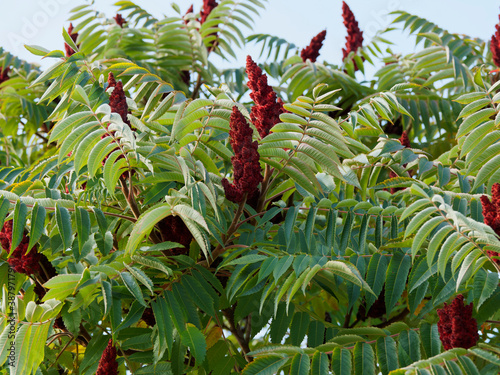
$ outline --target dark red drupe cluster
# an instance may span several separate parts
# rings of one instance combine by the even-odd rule
[[[496,32],[491,37],[490,45],[490,49],[491,51],[494,64],[498,67],[500,67],[500,22],[495,25]],[[499,14],[499,18],[500,20],[500,16]]]
[[[495,183],[492,187],[491,194],[492,192],[492,201],[485,195],[481,196],[482,210],[483,215],[484,219],[484,223],[490,226],[495,232],[500,237],[500,183]],[[493,257],[494,262],[500,265],[500,253],[494,251],[488,250],[487,252],[490,257]]]
[[[124,27],[122,26],[128,22],[123,18],[121,14],[117,13],[115,17],[114,18],[117,24],[122,28]]]
[[[343,22],[347,30],[346,45],[343,49],[343,60],[348,56],[350,52],[356,52],[358,48],[362,46],[363,40],[363,34],[359,27],[354,15],[347,4],[344,1],[342,7],[342,12]],[[355,69],[358,69],[355,64]]]
[[[112,339],[110,339],[107,346],[104,351],[99,362],[97,370],[96,375],[118,375],[118,364],[116,360],[117,354],[116,349],[113,344]]]
[[[120,81],[116,82],[115,77],[114,79],[113,73],[110,72],[108,76],[108,87],[114,87],[114,89],[110,96],[109,100],[109,104],[111,108],[111,112],[114,112],[119,114],[124,122],[130,126],[130,123],[127,117],[128,111],[128,106],[126,101],[126,97],[123,88],[123,83]]]
[[[475,346],[479,338],[476,320],[472,316],[473,306],[471,302],[468,306],[464,305],[464,296],[459,293],[449,306],[445,302],[443,309],[438,309],[437,313],[439,317],[438,326],[438,330],[442,344],[445,350],[448,350],[459,347],[467,349]]]
[[[4,69],[0,67],[0,84],[8,80],[9,78],[8,74],[10,70],[9,66]]]
[[[185,14],[185,16],[189,14],[194,12],[194,8],[193,4],[192,4]],[[185,19],[184,22],[186,24],[190,21],[187,19]]]
[[[110,96],[109,101],[111,112],[118,113],[122,119],[127,125],[131,127],[131,124],[127,117],[127,115],[129,112],[125,94],[123,88],[123,83],[120,81],[117,82],[112,72],[110,72],[108,76],[108,88],[113,87],[113,91]],[[125,171],[121,176],[122,179],[129,179],[129,172]],[[101,136],[101,139],[110,136],[106,133]],[[107,154],[102,163],[104,165],[108,157]],[[125,156],[121,155],[117,158],[120,159]],[[131,173],[134,173],[133,169]]]
[[[117,86],[116,85],[116,80],[112,72],[111,71],[108,75],[108,79],[107,84],[108,82],[108,88],[113,87]]]
[[[174,256],[175,255],[187,254],[189,251],[189,246],[193,238],[193,236],[188,228],[182,219],[178,216],[170,215],[163,219],[158,223],[162,240],[164,242],[168,241],[173,242],[179,243],[183,246],[181,247],[170,249]]]
[[[39,264],[42,254],[37,252],[36,246],[32,248],[27,255],[26,252],[28,248],[29,240],[27,236],[23,235],[21,242],[11,254],[7,261],[16,272],[28,275],[34,274],[40,272],[40,264]],[[10,250],[12,239],[13,221],[11,220],[5,222],[0,234],[0,242],[3,249],[7,254]]]
[[[203,5],[202,9],[200,13],[201,17],[200,23],[203,24],[206,20],[207,18],[214,8],[218,6],[218,4],[216,0],[203,0]]]
[[[308,59],[312,62],[315,62],[319,55],[319,52],[323,44],[323,42],[326,36],[326,30],[323,30],[312,39],[309,45],[301,51],[301,57],[304,62]]]
[[[73,41],[76,43],[76,41],[78,37],[78,33],[73,33],[73,28],[74,30],[72,23],[70,23],[70,25],[67,31]],[[75,52],[66,42],[65,44],[65,48],[66,56],[69,57],[75,53]]]
[[[285,112],[282,101],[277,100],[277,96],[270,85],[267,82],[267,75],[262,73],[261,68],[252,60],[250,56],[247,56],[246,69],[248,77],[248,86],[252,92],[250,94],[251,99],[255,102],[255,106],[252,107],[250,115],[252,122],[257,129],[262,139],[269,134],[271,128],[280,121],[279,115]]]
[[[405,129],[402,133],[401,137],[399,139],[400,143],[406,148],[411,148],[411,146],[407,131]]]
[[[230,142],[235,154],[231,159],[234,173],[234,180],[231,185],[228,180],[224,178],[222,182],[227,199],[233,202],[238,203],[242,201],[246,193],[249,196],[253,195],[259,184],[263,179],[259,160],[258,145],[257,141],[252,141],[253,132],[245,118],[240,112],[234,105],[230,119]]]

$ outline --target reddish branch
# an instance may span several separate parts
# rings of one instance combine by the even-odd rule
[[[189,246],[193,238],[193,236],[188,228],[182,219],[178,216],[170,215],[160,221],[158,225],[160,232],[162,242],[170,241],[178,243],[183,246],[171,249],[170,248],[170,252],[174,255],[189,254]]]
[[[9,66],[4,69],[0,67],[0,84],[8,80],[9,78],[8,74],[10,70]]]
[[[269,134],[271,128],[280,121],[279,115],[285,112],[282,101],[278,100],[276,94],[267,82],[267,75],[263,73],[260,67],[252,60],[250,56],[247,56],[246,70],[248,77],[248,86],[252,92],[250,94],[251,99],[255,102],[255,106],[252,107],[250,115],[252,122],[257,129],[262,139]]]
[[[400,142],[402,146],[403,146],[406,148],[411,148],[411,146],[408,135],[406,130],[404,131],[403,131],[402,135],[399,139]],[[391,170],[389,176],[390,178],[394,178],[399,176],[395,173],[395,172]],[[391,188],[391,194],[393,194],[400,190],[402,190],[402,188]],[[406,167],[406,164],[403,166]]]
[[[117,24],[122,28],[124,27],[122,26],[128,22],[123,18],[121,14],[117,13],[115,17],[114,18]]]
[[[41,301],[46,292],[42,284],[57,275],[57,271],[45,255],[38,252],[38,246],[36,243],[27,254],[29,239],[24,231],[20,244],[14,250],[7,259],[8,264],[17,272],[27,275],[34,275],[35,285],[34,291]],[[12,220],[5,222],[0,234],[0,243],[3,250],[9,253],[12,244],[13,224]]]
[[[109,104],[111,108],[111,112],[118,113],[126,124],[130,126],[131,125],[127,117],[128,113],[129,112],[125,94],[123,88],[123,83],[120,81],[116,82],[115,77],[114,79],[113,73],[110,72],[108,76],[108,87],[114,87],[113,91],[110,96],[109,100]]]
[[[29,240],[27,236],[23,235],[21,242],[12,253],[7,260],[10,265],[16,272],[25,274],[26,275],[32,275],[40,272],[40,262],[42,254],[38,253],[36,247],[33,247],[30,252],[26,254],[28,248]],[[3,249],[8,253],[11,247],[13,230],[13,221],[11,220],[5,222],[0,234],[0,242]]]
[[[113,344],[112,339],[110,339],[107,346],[104,351],[99,362],[98,368],[96,374],[97,375],[118,375],[118,364],[116,360],[117,354],[116,349]]]

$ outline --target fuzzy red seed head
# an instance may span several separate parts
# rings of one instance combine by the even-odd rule
[[[118,364],[116,360],[117,354],[116,349],[113,344],[112,339],[110,339],[107,346],[104,351],[99,362],[97,371],[95,375],[118,375]]]
[[[24,233],[21,242],[8,257],[7,261],[12,268],[17,272],[30,275],[40,272],[40,265],[39,263],[41,255],[34,246],[27,255],[26,252],[28,248],[29,240],[27,236]],[[5,222],[0,234],[0,243],[4,251],[9,252],[11,247],[12,239],[13,222],[10,220]]]
[[[359,47],[362,47],[363,41],[363,34],[359,27],[354,15],[347,4],[344,1],[342,7],[342,12],[343,22],[347,30],[346,44],[343,50],[343,60],[348,56],[350,52],[356,52]],[[356,71],[358,69],[356,65],[355,67]]]
[[[9,78],[8,74],[10,70],[9,66],[4,69],[0,67],[0,84],[8,80]]]
[[[438,328],[440,339],[446,351],[447,350],[458,347],[467,349],[475,346],[479,338],[476,320],[472,316],[473,304],[464,305],[464,297],[460,293],[448,306],[445,302],[443,309],[438,309],[437,313],[439,317]]]
[[[494,64],[498,67],[500,67],[500,22],[495,25],[496,32],[492,35],[490,43],[490,49],[491,51]],[[500,20],[500,16],[499,14],[499,18]]]
[[[78,33],[73,33],[73,28],[74,30],[72,23],[70,23],[70,26],[69,26],[67,31],[74,43],[75,41],[75,44],[78,37]],[[75,52],[66,42],[65,44],[65,48],[66,56],[69,57],[75,53]]]
[[[130,126],[130,123],[127,117],[128,111],[128,106],[126,101],[126,97],[123,89],[123,85],[121,81],[117,81],[115,85],[113,91],[110,96],[109,100],[109,104],[111,108],[111,111],[119,114],[124,122]]]
[[[304,62],[308,59],[312,62],[316,62],[316,60],[318,57],[320,53],[319,52],[323,44],[323,42],[326,36],[326,30],[323,30],[314,37],[313,38],[308,46],[301,51],[301,57]]]
[[[488,197],[484,195],[480,198],[482,205],[482,210],[484,221],[484,223],[492,228],[499,237],[500,235],[500,183],[494,183],[491,190],[492,196],[492,202]],[[500,253],[491,250],[487,250],[487,254],[491,257],[494,262],[500,265]]]
[[[231,159],[233,167],[234,180],[232,185],[224,178],[222,182],[228,200],[238,203],[242,201],[245,194],[251,195],[255,193],[258,185],[263,179],[259,161],[260,157],[257,149],[259,144],[255,141],[252,141],[253,132],[245,118],[234,105],[230,119],[230,142],[235,154]]]
[[[114,18],[117,24],[122,28],[124,27],[122,26],[128,22],[123,18],[121,14],[117,13],[115,17]]]
[[[218,4],[216,0],[203,0],[203,6],[201,12],[201,18],[200,23],[203,24],[206,20],[207,18],[214,8],[218,6]]]
[[[255,102],[255,106],[252,107],[250,115],[252,122],[257,129],[262,139],[269,134],[271,128],[280,121],[279,115],[285,112],[282,102],[277,100],[277,96],[270,85],[267,82],[267,75],[262,73],[261,68],[252,60],[250,56],[247,56],[246,70],[248,77],[248,86],[252,92],[250,94],[251,99]]]
[[[178,216],[170,215],[161,220],[158,224],[163,242],[169,241],[178,243],[182,245],[182,247],[174,248],[169,250],[175,255],[186,254],[189,252],[189,247],[192,240],[193,236],[188,228],[182,219]]]
[[[399,139],[400,143],[406,148],[411,148],[411,146],[407,131],[405,130],[404,130],[401,137]]]

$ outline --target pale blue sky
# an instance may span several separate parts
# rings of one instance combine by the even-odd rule
[[[494,31],[494,26],[498,22],[499,2],[491,0],[360,0],[349,0],[348,3],[354,13],[365,36],[365,41],[370,40],[376,30],[387,27],[394,16],[387,16],[391,11],[399,9],[427,18],[447,30],[485,39],[489,39]],[[279,36],[301,47],[306,46],[314,35],[326,28],[328,33],[318,61],[326,60],[332,63],[341,63],[341,50],[345,42],[346,32],[341,19],[341,0],[268,0],[267,8],[255,22],[255,27],[252,33],[267,33]],[[8,11],[3,11],[0,15],[0,46],[24,59],[34,62],[40,62],[39,57],[33,56],[22,47],[22,43],[40,45],[48,49],[63,49],[62,27],[68,25],[69,9],[89,1],[59,0],[21,0],[17,2],[10,2]],[[163,14],[170,15],[174,13],[169,1],[139,0],[135,2],[159,17]],[[396,45],[392,50],[408,53],[413,50],[413,40],[409,40],[407,32],[396,31],[387,35]],[[114,0],[95,0],[93,5],[110,17],[115,14]],[[241,67],[247,54],[257,55],[260,50],[248,45],[246,51],[238,51],[238,60],[230,64]],[[203,0],[177,0],[183,12],[194,2],[195,9],[200,9]],[[44,66],[51,65],[51,61],[43,61]]]

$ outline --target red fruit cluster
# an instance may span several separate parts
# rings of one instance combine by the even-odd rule
[[[194,8],[193,3],[188,9],[185,15],[186,16],[191,13],[194,13]],[[188,24],[189,20],[187,19],[185,19],[184,22],[186,24]]]
[[[117,354],[116,349],[113,344],[112,339],[110,339],[107,346],[104,351],[99,362],[97,371],[95,375],[118,375],[118,364],[116,360]]]
[[[206,20],[207,18],[214,8],[218,6],[218,4],[216,0],[203,0],[203,5],[202,9],[200,13],[201,17],[200,23],[203,24]]]
[[[125,23],[127,23],[127,21],[123,18],[121,14],[117,13],[115,17],[114,18],[117,24],[122,28]]]
[[[170,215],[160,221],[158,225],[163,242],[167,241],[179,243],[183,246],[169,250],[175,255],[187,254],[189,251],[189,246],[193,238],[193,236],[182,219],[178,216]]]
[[[473,307],[472,303],[466,306],[464,304],[464,296],[459,293],[449,306],[445,303],[443,309],[438,309],[437,313],[439,317],[438,326],[438,330],[440,338],[445,350],[449,350],[453,348],[459,347],[467,349],[475,346],[479,338],[476,320],[472,316]]]
[[[259,161],[258,145],[257,141],[252,141],[253,132],[243,116],[235,105],[230,118],[230,142],[235,154],[231,159],[234,172],[234,180],[231,185],[228,180],[224,178],[222,182],[227,199],[235,203],[239,203],[243,200],[245,193],[249,196],[253,195],[259,183],[262,182],[263,178]]]
[[[107,84],[108,82],[108,88],[113,87],[117,86],[116,85],[116,81],[114,76],[112,72],[111,71],[108,75],[108,79]]]
[[[490,51],[491,49],[494,64],[498,67],[500,67],[500,23],[499,23],[495,25],[496,30],[495,32],[492,36],[490,44]],[[500,20],[500,16],[499,14],[499,18]]]
[[[0,67],[0,84],[8,80],[9,78],[8,73],[10,70],[9,66],[4,69]]]
[[[363,35],[362,31],[358,28],[358,23],[355,18],[354,15],[347,4],[343,1],[342,10],[342,15],[344,24],[347,29],[346,45],[343,50],[343,60],[348,56],[350,52],[356,52],[358,48],[362,46],[363,40]],[[355,69],[358,69],[355,64]]]
[[[495,183],[492,187],[491,194],[492,192],[492,201],[485,195],[481,196],[482,210],[483,215],[484,219],[484,223],[490,226],[495,232],[500,237],[500,183]],[[500,253],[494,251],[488,250],[487,252],[490,257],[493,257],[494,262],[500,265]]]
[[[126,97],[123,88],[123,84],[120,80],[117,83],[112,73],[110,72],[108,76],[108,87],[114,87],[114,89],[110,96],[109,100],[109,104],[111,108],[111,112],[114,112],[119,114],[124,122],[130,126],[130,123],[127,117],[128,111],[128,106],[126,101]]]
[[[70,25],[67,31],[73,41],[76,43],[76,41],[78,37],[78,33],[73,33],[73,26],[71,22]],[[69,57],[75,53],[75,52],[66,42],[65,45],[66,56]]]
[[[250,56],[247,56],[246,66],[246,70],[248,77],[248,86],[251,90],[250,96],[256,105],[252,107],[250,115],[252,122],[257,129],[262,139],[269,134],[271,128],[280,121],[279,115],[285,112],[283,104],[280,100],[277,100],[277,95],[267,83],[267,75],[262,73],[261,68],[252,60]]]
[[[400,143],[406,148],[410,148],[411,146],[408,135],[406,130],[404,131],[403,131],[402,135],[399,139]],[[390,178],[394,178],[399,176],[395,173],[395,172],[391,170],[389,176]],[[393,194],[400,190],[402,190],[402,188],[391,188],[391,194]],[[406,167],[406,163],[404,166]]]
[[[39,264],[42,254],[38,253],[36,247],[33,247],[27,255],[26,252],[28,248],[29,240],[27,236],[23,235],[21,242],[11,254],[7,261],[16,272],[28,275],[34,274],[40,272],[40,264]],[[4,251],[9,252],[11,248],[13,224],[12,220],[5,222],[0,234],[0,243]]]
[[[405,129],[402,133],[402,135],[399,139],[400,143],[406,148],[411,148],[411,146],[407,131]]]
[[[315,62],[319,55],[319,52],[323,44],[323,42],[326,36],[326,30],[323,30],[312,39],[309,45],[301,51],[301,57],[304,62],[308,59],[312,62]]]

